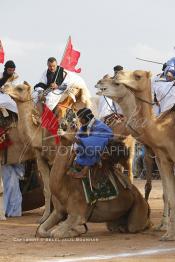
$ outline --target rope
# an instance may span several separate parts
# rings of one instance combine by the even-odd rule
[[[171,86],[167,92],[159,101],[155,102],[150,102],[146,100],[136,96],[134,92],[130,89],[131,88],[126,85],[125,86],[134,96],[136,98],[141,101],[146,103],[152,106],[156,104],[161,102],[169,93],[174,86],[175,86],[175,82],[173,80],[173,85]]]
[[[115,107],[115,111],[108,102],[106,96],[104,96],[104,98],[111,111],[116,114],[117,114],[117,111]]]

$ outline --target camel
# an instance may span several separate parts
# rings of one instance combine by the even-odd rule
[[[23,151],[24,145],[20,139],[18,131],[16,126],[13,126],[9,128],[8,133],[10,140],[13,141],[13,144],[8,147],[7,152],[7,157],[5,161],[4,158],[3,151],[1,151],[0,158],[0,163],[5,162],[5,164],[14,164],[23,162],[27,160],[31,160],[34,159],[34,151],[30,148],[23,153]],[[0,189],[1,194],[0,199],[0,220],[4,220],[6,219],[5,217],[3,205],[3,192],[2,181],[0,181]],[[1,174],[0,176],[0,180],[1,180]]]
[[[54,158],[56,153],[57,145],[55,145],[55,138],[49,135],[47,131],[43,130],[40,124],[33,120],[33,114],[36,110],[33,100],[32,95],[32,89],[30,85],[25,81],[24,84],[18,85],[16,87],[8,85],[4,87],[4,92],[10,95],[15,101],[17,105],[18,111],[18,129],[21,139],[25,145],[24,152],[30,147],[34,149],[37,161],[38,169],[42,176],[44,186],[45,206],[45,210],[43,215],[41,219],[41,222],[45,221],[48,216],[49,216],[51,208],[51,195],[49,185],[49,179],[50,167],[52,166]],[[60,100],[58,109],[61,116],[62,117],[66,108],[70,107],[74,107],[75,111],[83,107],[90,105],[89,93],[85,85],[83,86],[78,86],[72,85],[69,89],[64,92]]]
[[[174,166],[175,158],[175,142],[174,138],[175,128],[174,121],[175,117],[174,108],[162,114],[160,117],[156,118],[153,113],[152,106],[150,73],[145,71],[137,70],[132,72],[128,71],[123,71],[119,73],[117,77],[107,77],[100,80],[96,86],[99,90],[98,95],[105,95],[118,102],[121,107],[126,118],[126,124],[133,136],[141,142],[152,148],[152,149],[156,156],[157,162],[162,180],[164,199],[164,208],[163,215],[160,226],[158,228],[161,230],[167,230],[165,235],[162,236],[161,240],[175,240],[175,200],[174,202],[175,188]]]
[[[130,134],[127,128],[126,129],[124,118],[117,115],[119,114],[116,113],[111,113],[113,114],[109,115],[102,119],[112,130],[116,140],[118,141],[122,141],[125,145],[129,154],[127,161],[120,162],[123,168],[121,169],[124,169],[128,171],[128,177],[131,183],[133,183],[133,174],[132,170],[134,154],[135,144],[135,140]]]
[[[133,163],[135,144],[135,140],[130,134],[128,130],[125,125],[124,118],[120,115],[119,115],[115,112],[111,113],[111,114],[104,117],[99,120],[101,120],[107,124],[112,130],[115,137],[118,141],[123,141],[129,152],[129,158],[121,164],[122,164],[122,170],[123,168],[128,171],[128,176],[130,180],[131,183],[133,183],[133,171],[132,173],[133,167]],[[98,118],[98,111],[99,101],[98,97],[92,97],[91,101],[92,101],[93,109],[93,113],[95,112],[94,116]]]
[[[106,222],[108,230],[118,232],[128,232],[135,233],[144,230],[150,226],[150,213],[148,204],[136,187],[128,181],[128,187],[124,188],[118,179],[115,172],[114,176],[119,192],[118,197],[114,199],[105,201],[98,201],[93,205],[87,204],[84,193],[81,179],[73,178],[67,175],[66,173],[70,164],[71,153],[72,144],[74,140],[76,131],[77,131],[75,124],[70,124],[67,130],[61,139],[50,175],[50,187],[53,199],[54,210],[46,221],[40,225],[37,232],[37,236],[42,237],[51,237],[58,238],[75,237],[83,233],[77,228],[87,222],[93,222],[97,223]],[[114,173],[114,170],[111,165],[112,161],[102,159],[102,166],[100,170],[101,174],[106,169],[109,175],[110,172]],[[99,172],[99,167],[96,167],[95,171]],[[140,219],[140,214],[142,214],[142,219]]]

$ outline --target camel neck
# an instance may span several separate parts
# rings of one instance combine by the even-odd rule
[[[69,146],[65,146],[60,143],[59,147],[58,147],[56,156],[54,160],[54,162],[50,175],[50,180],[51,192],[56,196],[59,191],[60,190],[67,185],[67,181],[68,177],[66,174],[67,167],[69,160],[71,149],[71,147]]]
[[[21,135],[22,140],[26,143],[26,141],[30,141],[31,144],[35,146],[37,146],[40,140],[37,138],[37,134],[40,133],[41,129],[34,125],[32,121],[32,109],[34,108],[33,103],[33,101],[21,102],[22,101],[18,102],[17,101],[18,113],[18,126],[19,132]]]
[[[31,113],[34,106],[32,101],[27,101],[25,102],[17,102],[18,111],[19,119],[19,120],[23,120],[28,118],[30,114],[30,119],[31,117]]]
[[[119,104],[122,109],[123,113],[126,118],[126,124],[129,129],[131,134],[137,139],[141,141],[149,140],[149,145],[153,139],[153,128],[156,128],[155,124],[155,120],[152,111],[152,107],[150,104],[140,101],[136,96],[151,102],[151,95],[149,95],[148,90],[146,92],[140,92],[136,94],[128,90],[125,95],[122,99],[116,99],[116,102],[119,103]]]

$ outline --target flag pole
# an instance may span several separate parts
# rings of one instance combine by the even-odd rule
[[[65,50],[64,48],[64,52],[62,56],[61,61],[62,61],[66,52],[68,45],[69,41],[71,38],[70,34],[69,36],[66,44]],[[60,66],[59,64],[59,68],[56,75],[54,83],[55,83],[58,76],[58,74],[60,70]],[[61,62],[60,61],[60,63],[61,63]]]
[[[143,61],[151,63],[163,65],[163,63],[155,61],[149,60],[144,59],[136,57],[137,60]]]

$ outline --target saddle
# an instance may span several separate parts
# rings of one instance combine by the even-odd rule
[[[4,108],[0,108],[0,127],[5,129],[9,128],[12,124],[12,123],[16,123],[18,120],[18,115],[15,113],[11,111]]]
[[[93,203],[98,200],[99,201],[104,201],[116,198],[119,193],[118,188],[116,182],[116,178],[120,184],[126,189],[131,187],[129,180],[123,175],[121,171],[117,166],[121,162],[119,161],[127,160],[129,156],[129,153],[124,143],[111,139],[106,147],[101,154],[101,162],[90,168],[86,169],[86,175],[81,174],[81,166],[78,173],[76,174],[77,169],[76,171],[72,166],[69,170],[67,174],[72,177],[77,179],[81,179],[86,200],[87,203]],[[75,172],[76,175],[72,175]]]
[[[18,118],[17,114],[11,111],[4,108],[0,108],[0,150],[5,150],[5,154],[7,153],[7,149],[12,143],[12,142],[9,137],[8,133],[8,129],[14,124],[16,125]]]
[[[103,118],[103,122],[107,125],[109,126],[114,122],[120,123],[124,120],[124,116],[121,114],[115,113],[111,113],[113,114],[108,115]]]

